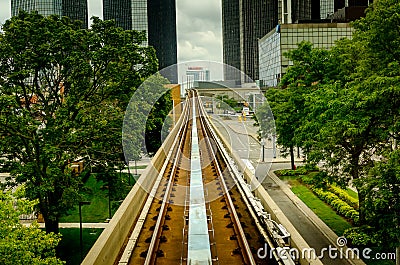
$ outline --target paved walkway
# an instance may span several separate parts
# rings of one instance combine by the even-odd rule
[[[256,136],[257,128],[253,126],[254,121],[239,122],[238,120],[223,119],[213,116],[214,123],[227,139],[231,139],[231,144],[242,159],[249,159],[255,168],[255,174],[271,197],[309,245],[311,247],[315,249],[318,255],[323,248],[333,247],[336,246],[337,235],[308,208],[297,196],[293,194],[288,186],[272,172],[279,169],[290,168],[290,159],[282,157],[277,149],[277,158],[272,158],[271,153],[272,148],[271,143],[266,147],[267,151],[267,158],[265,163],[260,163],[260,154],[253,154],[253,152],[261,152],[261,146]],[[365,264],[359,260],[349,261],[342,259],[331,259],[326,255],[320,260],[325,264],[332,265]],[[239,143],[244,141],[239,139],[245,137],[249,138],[248,143],[254,143],[246,147],[250,150],[250,155],[246,156],[242,150],[243,146]],[[296,159],[296,164],[301,163],[301,159]],[[255,141],[259,146],[254,146]]]
[[[103,229],[107,227],[108,223],[82,223],[82,228],[92,228]],[[59,226],[59,228],[80,228],[80,223],[60,223]],[[23,222],[21,223],[27,226],[29,226],[33,223],[26,221],[28,222]],[[45,224],[43,223],[39,223],[39,227],[41,228],[45,228]]]

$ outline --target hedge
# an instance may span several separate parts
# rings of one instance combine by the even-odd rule
[[[328,190],[332,192],[338,196],[341,199],[347,203],[354,208],[357,209],[359,208],[358,200],[357,199],[350,196],[347,192],[340,188],[334,185],[330,185],[328,188]]]
[[[320,188],[316,188],[312,186],[311,185],[311,189],[317,196],[319,198],[330,205],[333,208],[340,214],[345,217],[352,220],[354,223],[358,223],[359,217],[359,212],[357,211],[351,206],[347,203],[341,199],[335,194],[329,191],[326,191]]]

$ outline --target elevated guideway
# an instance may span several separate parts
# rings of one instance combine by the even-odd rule
[[[293,247],[300,249],[309,247],[276,204],[271,200],[268,194],[262,186],[252,191],[249,185],[254,184],[254,174],[236,158],[230,147],[226,145],[221,134],[214,128],[208,119],[201,102],[195,91],[189,91],[181,117],[152,160],[152,164],[144,172],[84,260],[82,264],[259,264],[322,264],[320,260],[302,259],[293,261],[286,249]],[[280,255],[276,251],[266,257],[261,257],[256,253],[264,247],[279,249]]]

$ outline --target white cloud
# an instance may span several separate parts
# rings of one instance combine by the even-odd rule
[[[4,24],[5,21],[11,17],[11,0],[5,0],[7,1],[2,0],[0,4],[0,24]]]
[[[180,62],[192,60],[199,60],[222,61],[222,42],[221,9],[221,1],[209,0],[196,1],[190,0],[177,0],[177,11],[178,51],[178,61]]]

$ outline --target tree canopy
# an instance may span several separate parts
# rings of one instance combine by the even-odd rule
[[[45,17],[35,12],[31,13],[20,12],[18,16],[13,17],[3,25],[3,32],[0,36],[0,152],[9,158],[4,166],[11,174],[15,183],[25,183],[27,198],[38,199],[38,206],[45,219],[47,231],[58,232],[58,219],[80,200],[79,190],[82,185],[82,178],[89,173],[92,167],[111,168],[124,161],[121,140],[122,122],[125,109],[136,88],[149,76],[157,71],[157,62],[153,48],[141,45],[145,39],[145,32],[127,31],[115,26],[113,21],[102,21],[95,17],[90,30],[81,29],[79,24],[65,17],[50,16]],[[82,173],[74,171],[74,161],[84,161]]]
[[[398,209],[392,204],[398,200],[398,148],[400,116],[400,78],[399,49],[400,37],[399,24],[400,2],[393,0],[377,0],[369,7],[366,16],[353,23],[354,31],[353,39],[341,39],[329,50],[314,48],[311,43],[301,42],[296,49],[286,54],[293,64],[282,79],[280,88],[268,90],[267,96],[276,120],[278,142],[286,148],[300,145],[307,156],[307,162],[314,163],[323,162],[323,170],[334,180],[344,186],[353,185],[357,188],[359,195],[360,212],[359,225],[367,225],[374,228],[376,238],[386,238],[378,241],[382,244],[389,242],[394,246],[400,246]]]
[[[53,233],[47,234],[39,228],[37,223],[34,223],[30,226],[25,226],[20,223],[19,218],[20,214],[31,214],[37,201],[31,201],[24,199],[25,194],[23,186],[18,188],[16,192],[13,193],[10,191],[0,193],[0,263],[6,265],[32,264],[43,265],[53,265],[64,264],[61,260],[57,259],[55,249],[60,240],[59,236]]]

